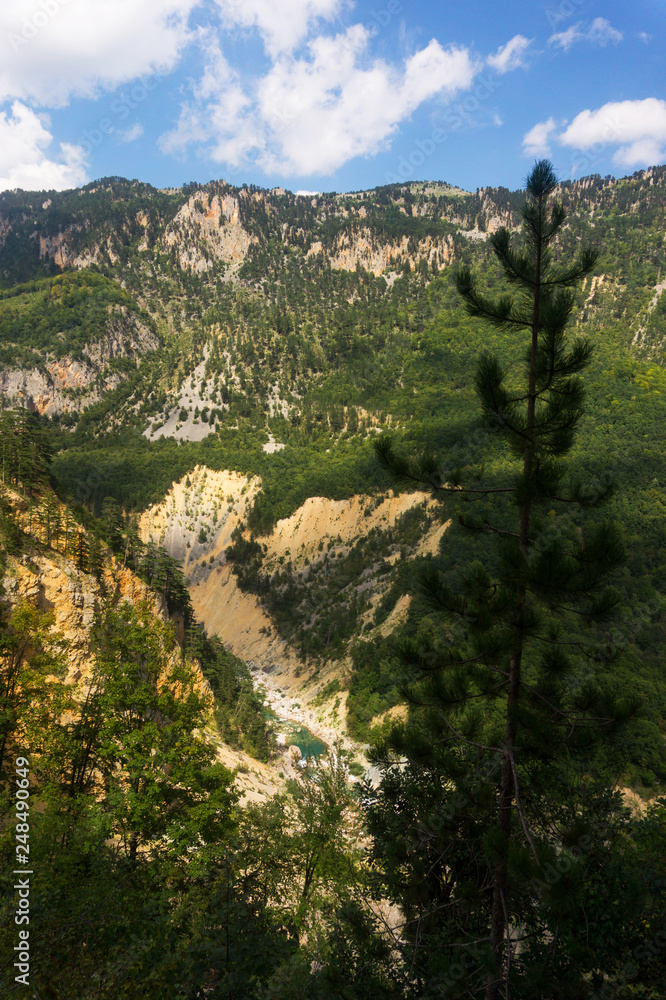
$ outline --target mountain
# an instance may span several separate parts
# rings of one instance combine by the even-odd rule
[[[453,275],[469,264],[482,295],[506,289],[487,235],[507,226],[518,239],[524,193],[492,188],[472,193],[431,181],[305,196],[216,182],[169,191],[108,177],[77,191],[0,194],[0,850],[3,854],[0,981],[12,992],[16,953],[40,995],[74,998],[392,998],[477,994],[486,988],[489,888],[499,855],[495,781],[506,723],[491,648],[483,674],[468,667],[468,629],[481,649],[492,602],[493,644],[531,623],[506,616],[506,554],[492,545],[498,527],[515,525],[514,456],[480,420],[474,377],[482,354],[494,351],[508,367],[524,364],[525,347],[510,328],[483,326],[463,309]],[[602,252],[595,272],[576,293],[571,330],[595,348],[584,374],[585,403],[567,465],[579,505],[534,513],[535,580],[542,605],[564,613],[562,629],[535,630],[550,677],[562,670],[562,645],[582,653],[564,683],[545,683],[538,651],[524,656],[526,687],[545,707],[535,716],[575,736],[569,751],[557,735],[515,746],[515,818],[509,846],[521,868],[517,909],[505,910],[513,987],[526,996],[664,995],[664,785],[666,781],[666,509],[665,407],[666,280],[663,269],[666,167],[624,178],[589,177],[558,188],[569,217],[553,252],[567,262],[589,243]],[[466,504],[456,489],[441,499],[420,479],[400,485],[380,461],[387,443],[449,483],[500,482],[499,492]],[[576,603],[596,580],[608,519],[622,528],[628,557],[597,605]],[[443,622],[433,599],[462,580],[472,597],[455,605],[471,617]],[[305,726],[334,752],[301,771]],[[617,603],[617,617],[589,642],[578,622]],[[539,586],[567,552],[569,588]],[[574,732],[561,708],[570,702],[594,719]],[[433,698],[475,701],[453,717],[439,712]],[[15,918],[23,915],[28,856],[30,924],[18,939]],[[609,496],[601,511],[580,509],[600,495]]]
[[[501,279],[486,239],[502,225],[517,233],[524,194],[497,187],[470,192],[435,182],[387,185],[369,191],[301,196],[218,181],[166,191],[119,178],[105,178],[76,191],[0,194],[0,386],[5,398],[43,415],[55,453],[52,469],[61,490],[100,516],[105,502],[114,499],[126,516],[141,514],[141,536],[164,545],[185,567],[193,602],[204,624],[249,661],[285,664],[285,683],[307,684],[303,697],[315,699],[328,687],[359,738],[399,699],[401,669],[379,629],[397,619],[416,629],[422,613],[413,583],[417,565],[440,557],[451,574],[479,543],[443,529],[455,514],[454,504],[405,503],[374,459],[373,440],[387,430],[409,451],[436,449],[450,468],[496,461],[478,436],[472,373],[478,353],[489,347],[515,358],[521,349],[504,331],[480,331],[463,310],[451,278],[458,263],[469,263],[490,291]],[[666,303],[663,258],[666,167],[657,167],[620,179],[595,176],[561,184],[558,193],[569,215],[557,252],[568,258],[582,242],[601,249],[600,265],[577,297],[577,329],[595,342],[595,362],[586,378],[587,416],[576,459],[588,475],[614,469],[619,480],[611,514],[626,526],[630,551],[627,593],[634,609],[623,630],[634,664],[626,670],[650,702],[650,740],[656,745],[665,696],[650,670],[664,643],[663,418]],[[641,771],[648,783],[666,765],[654,762]]]

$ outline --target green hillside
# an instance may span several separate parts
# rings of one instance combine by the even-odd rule
[[[659,999],[666,990],[664,832],[666,769],[666,387],[665,166],[620,179],[591,177],[557,187],[567,215],[543,271],[521,226],[525,192],[500,188],[466,192],[434,181],[307,196],[217,182],[170,191],[111,177],[69,193],[0,193],[0,343],[2,487],[0,501],[0,841],[7,901],[12,898],[17,837],[28,838],[35,872],[30,928],[35,994],[51,1000],[293,1000],[470,1000],[504,977],[513,1000]],[[327,766],[275,774],[275,794],[239,802],[238,776],[221,763],[222,742],[274,766],[276,752],[256,681],[282,679],[283,655],[294,687],[317,710],[344,714],[356,761],[338,743]],[[221,580],[223,570],[237,606],[257,610],[254,637],[274,641],[253,671],[194,618],[196,583]],[[320,520],[309,556],[270,548],[277,524],[317,496],[343,502],[359,494],[359,529],[349,542]],[[590,245],[600,253],[593,273],[558,280],[572,290],[565,353],[547,339],[557,310],[547,291],[538,309],[535,289]],[[64,641],[57,633],[85,611],[91,687],[76,707],[65,679],[80,636]],[[543,386],[543,440],[537,448],[516,415],[530,398],[530,378]],[[391,521],[380,516],[384,501],[428,485],[438,502],[416,504]],[[208,495],[212,469],[261,477]],[[470,315],[471,289],[501,317],[493,324]],[[513,266],[489,238],[504,226],[514,239]],[[370,762],[383,769],[381,786],[348,782]],[[10,955],[14,940],[12,903],[6,902],[0,944]],[[515,260],[522,275],[516,307],[504,297]],[[514,401],[504,399],[490,353],[507,369]],[[27,824],[13,783],[40,801]],[[86,365],[85,392],[65,379]],[[513,322],[527,302],[538,319]],[[48,381],[57,362],[64,389]]]
[[[96,262],[57,278],[3,292],[3,341],[34,350],[59,330],[55,350],[73,350],[96,330],[104,311],[132,297],[153,316],[164,347],[127,372],[122,383],[79,416],[54,416],[50,428],[56,453],[53,468],[63,489],[99,510],[110,496],[129,513],[156,502],[197,463],[261,476],[263,487],[247,523],[259,536],[313,495],[342,499],[357,493],[384,491],[392,484],[373,457],[376,434],[388,430],[407,453],[429,449],[442,454],[445,470],[482,465],[489,474],[501,473],[501,460],[479,429],[472,375],[480,352],[492,349],[511,361],[519,349],[509,332],[480,329],[465,313],[452,279],[457,265],[470,263],[489,293],[499,288],[500,274],[484,237],[501,223],[517,228],[524,194],[500,188],[464,193],[436,184],[393,185],[355,194],[308,197],[218,183],[166,193],[119,179],[106,179],[75,193],[58,194],[44,210],[38,196],[2,195],[0,205],[12,227],[0,262],[7,284],[30,273],[27,244],[57,237],[70,255],[95,253]],[[593,362],[585,376],[586,414],[572,458],[586,476],[598,477],[611,469],[618,482],[608,513],[624,528],[630,553],[623,584],[628,608],[623,636],[630,652],[624,684],[637,683],[647,696],[652,751],[634,762],[634,778],[649,783],[666,777],[658,728],[663,725],[663,687],[653,668],[664,651],[664,407],[662,263],[666,168],[655,168],[618,181],[593,177],[563,184],[559,193],[569,216],[556,251],[565,258],[586,242],[602,253],[595,274],[578,292],[574,328],[594,342]],[[399,696],[388,666],[365,666],[356,619],[362,600],[351,578],[363,562],[402,547],[406,559],[385,568],[386,595],[412,588],[408,528],[324,568],[316,578],[291,578],[288,566],[276,577],[263,573],[260,553],[240,576],[242,585],[261,596],[281,633],[315,661],[353,653],[358,668],[351,678],[350,712],[359,735],[367,736],[367,722]],[[441,555],[451,573],[479,543],[449,531]],[[199,441],[159,436],[160,428],[189,420],[206,435]],[[309,630],[313,608],[322,598],[330,609],[330,628]],[[244,259],[216,256],[214,238],[231,254],[243,232]],[[377,610],[377,623],[392,609],[388,595]],[[263,451],[269,437],[285,447],[273,453]],[[418,601],[409,620],[418,628]]]

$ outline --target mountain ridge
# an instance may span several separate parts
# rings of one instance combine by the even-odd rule
[[[110,177],[74,192],[0,194],[0,280],[10,298],[17,281],[42,283],[49,295],[58,282],[106,283],[104,294],[127,297],[126,308],[150,329],[159,346],[117,360],[111,384],[58,414],[51,406],[47,426],[56,453],[53,468],[61,489],[99,513],[112,498],[128,519],[153,509],[198,469],[259,483],[234,526],[236,537],[220,540],[213,571],[192,559],[201,530],[208,540],[218,535],[211,510],[198,523],[186,554],[193,567],[192,593],[224,641],[224,620],[214,612],[215,593],[198,594],[221,570],[225,591],[261,627],[273,628],[284,656],[307,665],[307,674],[322,691],[333,672],[349,687],[353,727],[358,735],[399,700],[400,670],[380,630],[412,586],[413,575],[425,559],[436,560],[448,573],[468,557],[455,531],[442,533],[430,551],[418,549],[425,534],[434,529],[415,511],[386,529],[360,532],[350,547],[334,543],[329,556],[302,566],[281,550],[284,561],[272,558],[280,523],[299,516],[310,499],[353,505],[355,497],[386,497],[392,485],[373,457],[375,436],[391,432],[408,452],[439,451],[450,469],[501,462],[479,428],[473,391],[474,360],[484,349],[518,360],[521,347],[504,331],[478,332],[463,310],[452,280],[458,264],[472,265],[490,294],[501,286],[487,236],[503,224],[516,231],[525,194],[497,187],[468,192],[429,182],[386,185],[362,192],[301,195],[217,181],[161,191],[140,183]],[[641,597],[645,627],[661,629],[662,562],[646,556],[641,534],[655,553],[664,548],[661,521],[663,459],[658,428],[666,384],[663,367],[666,324],[663,266],[666,166],[617,180],[595,176],[559,185],[569,217],[556,251],[568,260],[590,241],[604,250],[598,271],[578,293],[573,333],[594,340],[598,354],[586,378],[591,402],[586,419],[588,445],[574,456],[585,475],[600,475],[609,461],[627,481],[614,502],[613,517],[641,526],[632,534],[632,587]],[[84,316],[91,294],[72,302],[72,329],[87,329]],[[43,366],[59,349],[58,329],[40,347]],[[418,629],[424,607],[414,599],[403,627]],[[374,604],[357,584],[371,574]],[[373,635],[382,649],[373,663],[367,651]],[[454,504],[442,506],[441,525],[455,517]],[[636,620],[626,628],[631,641],[642,634]],[[635,654],[644,666],[655,645]]]

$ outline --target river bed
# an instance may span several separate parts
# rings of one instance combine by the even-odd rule
[[[264,698],[264,702],[270,714],[276,721],[276,730],[278,734],[284,734],[287,746],[292,745],[298,746],[304,756],[315,758],[331,750],[339,740],[344,748],[356,756],[362,753],[362,748],[333,726],[327,725],[320,720],[312,709],[303,706],[279,688],[275,679],[257,668],[250,667],[251,673],[256,690]]]

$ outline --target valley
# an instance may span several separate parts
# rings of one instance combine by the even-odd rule
[[[666,760],[666,279],[666,166],[619,178],[593,176],[547,188],[567,213],[551,215],[553,257],[548,249],[542,322],[530,343],[523,306],[539,283],[524,228],[525,192],[497,187],[468,192],[441,182],[394,183],[359,192],[302,194],[218,181],[163,190],[115,176],[72,192],[0,192],[0,710],[0,802],[7,817],[14,758],[30,752],[32,792],[39,800],[31,850],[45,881],[36,905],[40,969],[53,962],[69,994],[43,992],[53,1000],[99,1000],[130,999],[136,981],[153,997],[349,1000],[426,996],[430,980],[452,982],[453,951],[487,941],[493,891],[511,874],[513,893],[505,945],[526,983],[535,968],[583,999],[601,974],[617,984],[646,931],[663,923]],[[645,1000],[659,996],[660,956],[642,975]],[[0,825],[0,847],[10,859],[14,823]],[[313,740],[334,753],[305,763]],[[509,788],[509,833],[497,804]],[[508,300],[507,272],[524,297]],[[498,953],[482,943],[482,965]]]

